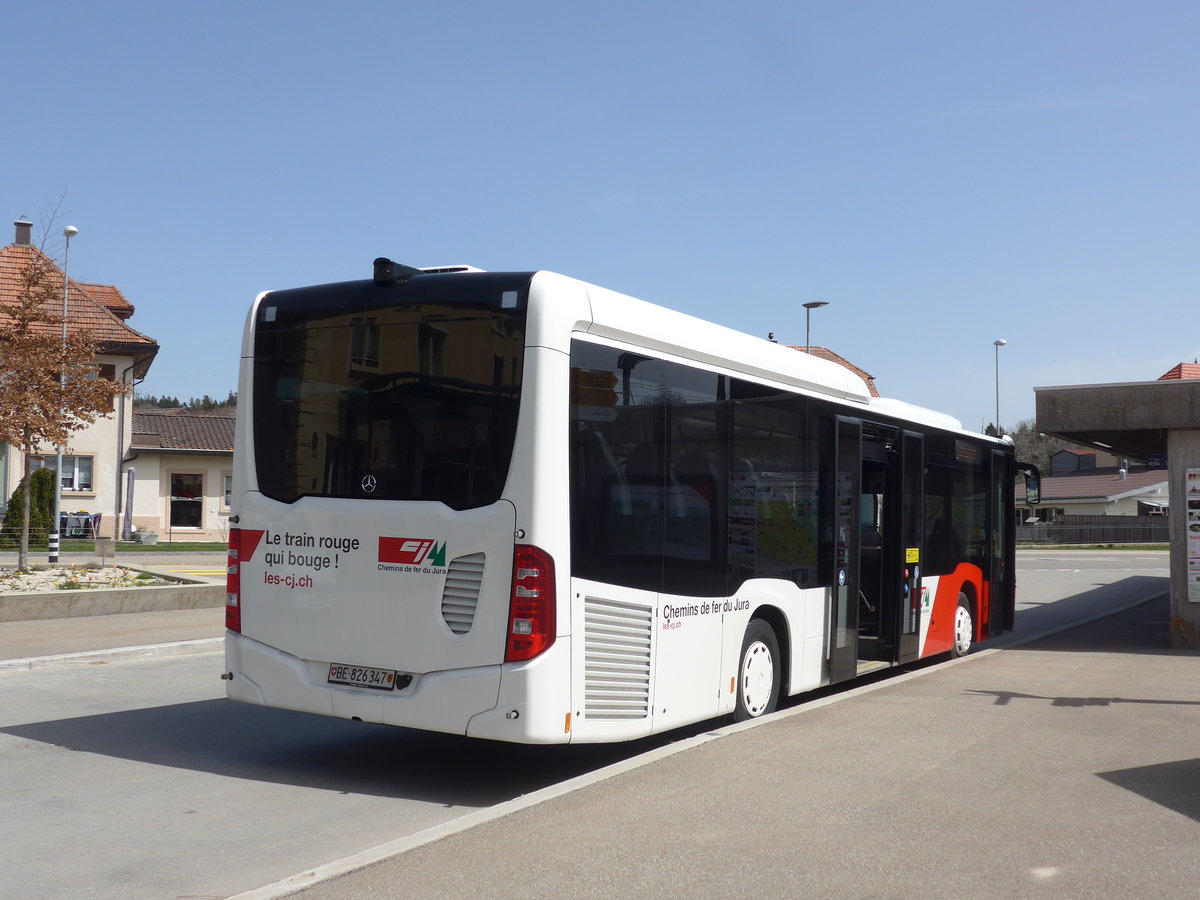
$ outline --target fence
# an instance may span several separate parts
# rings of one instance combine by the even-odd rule
[[[82,514],[64,514],[60,520],[60,540],[94,540],[99,536],[101,514],[90,515]],[[10,524],[7,519],[0,517],[0,550],[18,549],[20,541],[20,519],[17,515]],[[46,549],[48,545],[48,527],[31,525],[28,536],[30,549]]]
[[[1059,544],[1159,543],[1168,543],[1170,530],[1165,516],[1058,516],[1054,522],[1018,526],[1016,540],[1020,543]]]

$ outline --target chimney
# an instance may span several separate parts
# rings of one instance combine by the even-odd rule
[[[14,222],[15,230],[15,238],[14,243],[19,246],[31,246],[32,221],[21,219]]]

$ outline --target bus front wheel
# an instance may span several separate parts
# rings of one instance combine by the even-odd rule
[[[738,675],[734,720],[739,722],[759,717],[774,711],[778,703],[781,687],[781,658],[777,637],[769,624],[763,619],[752,619],[749,623],[743,640]]]
[[[973,618],[969,601],[965,594],[960,593],[958,599],[958,605],[955,613],[953,639],[951,654],[953,658],[959,658],[968,654],[973,644],[974,625]]]

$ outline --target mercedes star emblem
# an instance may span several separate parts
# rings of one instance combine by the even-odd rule
[[[367,493],[372,493],[376,488],[377,482],[375,476],[371,475],[367,475],[362,479],[361,486],[363,491]]]

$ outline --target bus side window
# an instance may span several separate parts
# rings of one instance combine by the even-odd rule
[[[572,562],[578,575],[598,579],[604,571],[611,551],[609,539],[615,521],[630,514],[630,496],[624,475],[603,435],[591,429],[580,429],[575,433],[572,449]]]
[[[692,450],[685,453],[674,466],[675,478],[680,485],[688,487],[702,498],[710,506],[715,496],[716,476],[707,454],[699,450]]]
[[[699,449],[683,452],[673,463],[673,484],[668,488],[665,528],[663,590],[669,593],[697,595],[713,595],[719,593],[718,583],[723,581],[724,563],[713,556],[717,545],[715,506],[717,500],[716,477],[707,454]]]
[[[952,470],[942,465],[928,464],[925,470],[925,488],[924,509],[925,525],[923,570],[928,576],[946,574],[954,569],[957,560],[961,558],[961,546],[957,536],[953,531],[951,520]],[[950,548],[958,544],[957,550],[952,553]]]

